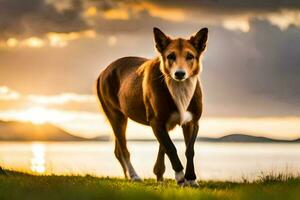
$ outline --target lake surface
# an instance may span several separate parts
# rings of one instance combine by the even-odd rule
[[[35,142],[31,143],[27,142],[0,142],[0,166],[11,169],[41,174],[78,174],[83,175],[87,174],[99,176],[104,176],[123,177],[122,169],[113,154],[114,146],[112,142]],[[251,180],[261,175],[261,173],[279,172],[299,174],[300,170],[300,144],[251,143],[212,143],[198,142],[195,146],[195,167],[198,178],[208,180],[235,180],[239,181],[243,178],[247,178]],[[154,177],[152,170],[155,162],[158,145],[156,142],[129,142],[128,144],[131,155],[132,162],[139,175],[145,178]],[[181,160],[185,164],[186,160],[184,154],[185,146],[183,142],[175,142]],[[165,175],[167,177],[173,178],[174,174],[171,168],[170,162],[166,158],[166,165],[167,169]]]

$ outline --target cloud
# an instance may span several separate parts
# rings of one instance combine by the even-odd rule
[[[259,1],[249,1],[242,4],[234,0],[226,2],[224,1],[191,1],[187,2],[179,0],[175,1],[170,1],[128,1],[125,3],[111,3],[109,7],[103,10],[99,9],[96,11],[103,14],[95,15],[99,17],[93,18],[94,22],[92,24],[97,30],[97,25],[104,27],[103,26],[99,21],[106,19],[105,23],[114,24],[119,20],[118,25],[120,26],[113,26],[114,30],[124,31],[122,24],[126,24],[129,29],[135,27],[135,31],[149,30],[149,23],[154,22],[161,25],[158,19],[171,23],[175,23],[177,28],[181,23],[196,24],[201,24],[204,26],[222,26],[229,30],[236,30],[244,32],[248,32],[251,28],[251,21],[260,20],[265,20],[278,27],[282,30],[286,30],[288,27],[293,26],[300,27],[299,21],[300,11],[300,4],[296,1],[283,2],[279,1],[271,4],[264,4]],[[138,23],[140,19],[145,23]],[[139,26],[135,26],[135,24],[139,24]],[[110,28],[109,24],[106,28]]]
[[[243,32],[247,32],[251,29],[250,25],[251,21],[258,20],[265,20],[274,25],[278,27],[283,31],[292,26],[300,27],[300,9],[279,9],[281,10],[262,12],[264,13],[257,12],[242,14],[233,17],[231,16],[223,16],[222,23],[222,25],[226,28],[230,30],[239,30]]]
[[[3,42],[3,40],[0,44],[0,47],[4,49],[7,48],[21,48],[25,47],[36,48],[40,48],[45,46],[46,44],[46,40],[45,42],[42,38],[36,37],[30,37],[28,38],[27,38],[20,40],[16,38],[10,38]]]
[[[95,38],[97,33],[93,30],[86,30],[84,31],[76,32],[62,33],[50,32],[41,38],[37,37],[31,37],[23,39],[11,38],[7,39],[7,41],[3,43],[3,41],[1,47],[4,48],[8,48],[6,47],[13,48],[28,48],[26,47],[33,48],[40,48],[45,46],[56,47],[63,47],[68,46],[69,42],[84,38]]]
[[[0,86],[0,101],[6,101],[19,99],[20,95],[19,93],[11,89],[6,86]]]
[[[0,46],[4,46],[13,47],[17,45],[16,41],[34,38],[35,43],[39,40],[50,39],[46,37],[48,33],[65,34],[90,30],[100,34],[122,32],[145,32],[154,26],[165,26],[177,28],[184,24],[208,26],[222,26],[227,29],[248,32],[251,28],[251,21],[260,20],[265,20],[274,25],[278,26],[281,30],[285,30],[289,27],[293,26],[300,27],[300,2],[295,0],[285,1],[278,0],[271,3],[263,3],[260,1],[245,1],[242,3],[236,0],[222,1],[189,1],[177,0],[173,1],[169,0],[164,1],[148,0],[126,0],[128,1],[101,0],[31,0],[19,2],[18,0],[2,0],[0,11]],[[63,41],[58,45],[55,43],[54,47],[63,47],[68,42]],[[33,47],[37,47],[44,46],[41,41]]]
[[[102,17],[109,20],[129,20],[130,16],[129,18],[129,10],[128,12],[127,8],[121,7],[120,8],[116,8],[107,10],[102,13]]]
[[[124,9],[125,5],[133,10],[143,10],[152,17],[157,17],[169,21],[194,23],[210,25],[220,25],[230,30],[239,30],[247,33],[250,29],[250,22],[254,20],[266,20],[284,30],[291,26],[295,26],[300,27],[299,21],[300,9],[300,5],[298,1],[278,1],[270,3],[263,3],[260,1],[245,1],[241,4],[240,2],[235,0],[225,1],[191,1],[187,2],[182,0],[177,0],[173,1],[169,0],[163,1],[128,1],[133,3],[122,4]]]
[[[28,96],[29,100],[33,102],[38,104],[51,105],[60,105],[65,104],[70,102],[74,102],[83,103],[81,102],[88,103],[95,103],[95,96],[91,95],[81,95],[73,93],[62,93],[64,94],[56,95],[51,95],[53,96],[45,95],[30,95]]]
[[[263,19],[267,19],[270,23],[278,26],[281,30],[285,30],[292,25],[297,26],[295,27],[300,27],[300,9],[289,9],[291,10],[285,9],[283,9],[276,13],[271,13],[267,15],[261,17],[257,17]]]
[[[28,94],[28,95],[20,93],[5,86],[0,86],[0,110],[23,109],[34,106],[39,107],[43,107],[51,109],[57,109],[65,111],[74,111],[83,112],[81,111],[96,113],[94,112],[99,112],[98,99],[97,101],[96,95],[81,94],[73,93],[64,93],[53,95],[44,95]]]
[[[44,46],[45,44],[45,43],[41,38],[35,37],[29,37],[31,38],[27,38],[22,41],[19,42],[21,47],[28,47],[39,48]],[[9,41],[11,39],[10,37]]]
[[[108,3],[104,6],[103,1],[85,1],[86,8],[84,12],[84,16],[89,17],[94,17],[99,16],[109,20],[128,20],[136,18],[140,18],[145,13],[153,17],[164,19],[170,21],[184,21],[185,17],[184,11],[180,8],[167,6],[162,6],[158,4],[152,2],[146,1],[128,1],[124,2],[120,1],[104,1]]]
[[[69,41],[77,40],[80,38],[95,38],[96,36],[96,32],[93,30],[84,30],[86,31],[74,32],[64,33],[60,33],[50,32],[46,34],[46,37],[50,46],[57,47],[62,47],[67,46]]]
[[[239,18],[235,18],[233,19],[229,19],[223,20],[222,25],[225,28],[229,30],[239,30],[243,32],[248,32],[250,29],[250,23],[248,19]]]
[[[70,7],[62,10],[57,10],[52,1],[40,0],[28,0],[24,1],[14,0],[2,0],[0,8],[0,37],[3,39],[7,39],[13,37],[24,38],[35,37],[39,37],[49,32],[71,32],[80,31],[88,29],[88,26],[82,18],[81,16],[82,6],[82,2],[79,0],[74,0],[70,1]]]
[[[169,21],[179,22],[183,22],[184,21],[186,16],[185,15],[184,10],[180,8],[168,7],[164,7],[157,4],[152,3],[145,1],[141,1],[143,2],[138,2],[131,4],[127,5],[132,9],[132,12],[138,14],[142,12],[147,12],[150,16],[160,18]]]
[[[300,80],[298,77],[300,73],[299,63],[300,43],[299,37],[300,29],[292,27],[283,32],[277,27],[262,21],[254,21],[250,24],[253,28],[247,33],[241,33],[228,31],[221,28],[212,29],[207,53],[204,64],[203,79],[203,84],[206,92],[207,110],[209,110],[209,115],[216,115],[223,116],[227,115],[258,116],[269,115],[278,116],[291,115],[298,116],[300,112],[298,108],[300,100],[299,90]]]

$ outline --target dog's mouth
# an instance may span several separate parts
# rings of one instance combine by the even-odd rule
[[[186,79],[187,78],[183,79],[178,79],[174,78],[172,79],[178,82],[184,82]]]

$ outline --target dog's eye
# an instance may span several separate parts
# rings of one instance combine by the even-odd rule
[[[192,53],[187,53],[186,60],[190,60],[194,59],[194,55],[190,54]]]
[[[172,53],[168,55],[167,58],[167,59],[171,61],[175,61],[176,60],[176,56],[175,53]]]

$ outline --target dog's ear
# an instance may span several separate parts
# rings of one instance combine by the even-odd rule
[[[153,28],[154,38],[156,45],[157,50],[161,53],[163,53],[163,52],[168,45],[170,44],[171,40],[168,36],[167,36],[159,29],[155,27]]]
[[[205,50],[207,41],[208,39],[208,30],[207,28],[203,28],[199,31],[193,36],[189,39],[189,42],[195,47],[198,52],[199,53],[200,53]]]

